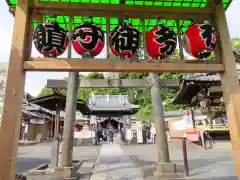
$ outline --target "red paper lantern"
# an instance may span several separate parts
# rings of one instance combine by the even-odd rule
[[[82,125],[78,124],[74,124],[76,125],[73,125],[73,131],[74,131],[78,132],[82,130]]]
[[[44,22],[39,24],[35,30],[33,34],[33,41],[35,46],[38,51],[46,57],[55,57],[59,56],[64,53],[67,48],[68,42],[67,32],[62,28],[59,26],[57,22],[53,21],[49,22]]]
[[[147,49],[148,55],[153,58],[157,58],[163,59],[161,58],[166,58],[171,55],[175,51],[177,43],[177,37],[174,31],[171,29],[161,24],[148,31],[146,35]]]
[[[102,51],[104,47],[104,33],[99,26],[90,22],[85,22],[81,24],[74,30],[72,41],[73,46],[76,52],[80,55],[84,55],[88,54],[93,57],[99,55]]]
[[[138,52],[140,45],[140,35],[139,31],[131,26],[131,24],[124,21],[122,21],[119,26],[116,27],[110,34],[110,45],[112,53],[116,56],[121,56],[127,58],[129,58],[133,56]]]
[[[193,56],[200,59],[206,58],[210,56],[216,45],[216,33],[212,26],[210,24],[198,23],[197,23],[190,25],[184,36],[184,48],[186,52],[192,56]]]

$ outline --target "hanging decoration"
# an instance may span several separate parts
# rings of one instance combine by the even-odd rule
[[[73,131],[78,132],[80,132],[82,129],[82,125],[78,124],[74,124],[73,127]]]
[[[146,41],[147,51],[149,56],[155,59],[163,59],[168,57],[171,55],[172,55],[176,48],[177,44],[177,37],[175,32],[171,29],[164,25],[160,24],[158,24],[158,25],[146,33]]]
[[[140,45],[140,34],[138,30],[132,27],[131,23],[129,22],[125,19],[120,21],[120,25],[115,28],[110,34],[110,46],[112,53],[116,56],[118,56],[123,57],[127,59],[132,57],[133,56],[138,52]]]
[[[187,53],[197,58],[202,59],[209,57],[214,49],[216,45],[217,36],[215,31],[211,25],[209,24],[199,23],[195,23],[191,25],[190,25],[186,32],[184,36],[184,48]]]
[[[57,22],[53,21],[47,21],[49,22],[44,22],[39,24],[35,30],[33,34],[33,41],[36,48],[40,53],[44,55],[44,57],[55,57],[59,56],[64,53],[67,48],[68,42],[67,32],[62,28],[61,28]]]
[[[104,47],[104,33],[99,26],[98,26],[92,22],[85,22],[81,24],[74,30],[72,41],[73,47],[78,54],[84,56],[89,56],[94,57],[100,54],[102,51]]]

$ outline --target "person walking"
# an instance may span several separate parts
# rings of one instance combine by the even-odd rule
[[[154,144],[156,143],[156,129],[154,124],[152,123],[150,131],[151,135],[151,138]]]
[[[108,133],[108,142],[109,144],[113,144],[113,136],[114,134],[111,129]]]

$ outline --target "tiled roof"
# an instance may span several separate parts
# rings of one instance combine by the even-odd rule
[[[41,116],[30,111],[23,109],[22,108],[22,113],[27,115],[30,116],[37,118],[41,118]]]
[[[55,117],[55,113],[47,109],[35,104],[31,103],[30,103],[26,100],[24,98],[23,104],[22,113],[29,116],[37,118],[43,118],[43,117],[48,119],[50,120],[54,115]]]
[[[187,76],[183,79],[188,82],[189,81],[197,81],[208,82],[206,81],[216,82],[220,81],[220,75],[215,73],[214,74],[212,73],[200,73],[198,74]],[[235,48],[233,51],[235,59],[238,62],[240,62],[240,52],[238,52]]]
[[[99,111],[103,110],[116,111],[128,111],[132,109],[136,109],[140,107],[139,105],[134,105],[130,103],[127,96],[125,95],[96,95],[92,94],[89,98],[89,100],[88,104],[91,111]]]

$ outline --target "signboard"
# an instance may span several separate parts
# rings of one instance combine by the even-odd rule
[[[188,125],[186,121],[184,120],[178,120],[176,121],[172,121],[172,125],[174,129],[175,130],[179,131],[186,130],[188,129]]]
[[[200,131],[198,130],[196,130],[194,131],[185,132],[187,133],[185,135],[187,140],[191,142],[195,142],[199,141],[200,133]]]

